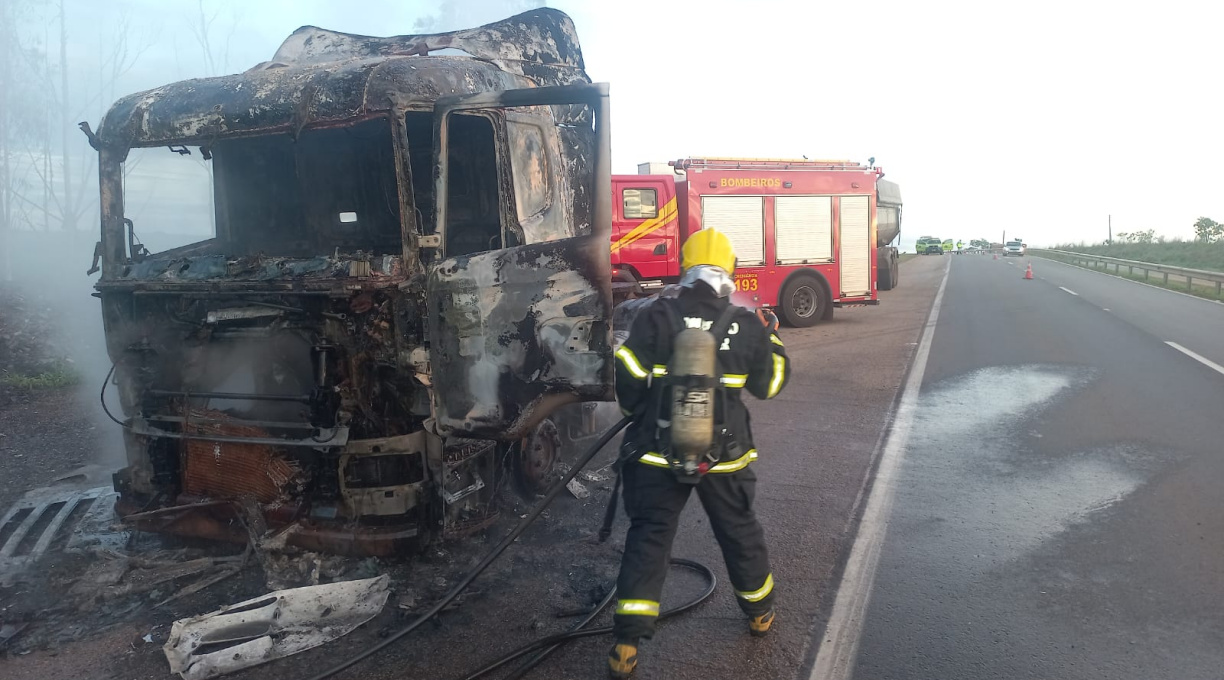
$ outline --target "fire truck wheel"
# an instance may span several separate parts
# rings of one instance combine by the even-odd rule
[[[791,279],[785,287],[779,304],[783,318],[790,327],[808,327],[828,318],[831,308],[827,290],[822,281],[814,275],[802,274]]]

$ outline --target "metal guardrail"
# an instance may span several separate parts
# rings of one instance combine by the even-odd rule
[[[1187,290],[1191,290],[1196,280],[1214,284],[1217,298],[1224,293],[1224,272],[1217,272],[1120,259],[1090,254],[1050,249],[1040,249],[1030,248],[1027,253],[1035,255],[1049,253],[1071,259],[1072,264],[1082,263],[1090,268],[1109,271],[1111,264],[1115,273],[1119,273],[1122,266],[1128,267],[1128,274],[1134,275],[1136,269],[1143,272],[1145,279],[1150,279],[1150,273],[1155,272],[1162,275],[1164,285],[1168,287],[1170,275],[1184,279]]]

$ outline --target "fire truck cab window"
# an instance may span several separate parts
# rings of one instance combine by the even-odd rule
[[[655,189],[623,189],[622,215],[624,219],[650,219],[658,216],[657,193]]]

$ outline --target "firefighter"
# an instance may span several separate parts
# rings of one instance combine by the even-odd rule
[[[705,228],[690,237],[681,249],[683,272],[677,297],[656,299],[636,316],[626,340],[616,353],[616,396],[623,411],[634,418],[625,433],[620,461],[624,503],[630,522],[617,585],[619,598],[614,617],[615,644],[609,655],[609,671],[612,678],[628,678],[635,670],[638,640],[653,637],[673,540],[682,510],[694,486],[723,554],[738,604],[747,616],[750,634],[764,637],[773,623],[774,578],[770,569],[764,534],[752,508],[756,478],[749,464],[757,458],[749,424],[749,414],[740,396],[744,389],[762,400],[777,396],[789,379],[790,365],[777,331],[778,319],[769,311],[754,312],[730,304],[736,259],[730,240],[721,232]],[[699,328],[713,333],[711,365],[719,367],[711,383],[722,384],[714,389],[713,446],[695,475],[673,457],[667,433],[680,418],[662,391],[669,382],[673,342],[685,328]]]

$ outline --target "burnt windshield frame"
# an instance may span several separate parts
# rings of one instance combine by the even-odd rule
[[[336,124],[311,126],[294,135],[284,132],[222,136],[189,147],[193,155],[205,150],[213,177],[213,202],[214,236],[189,245],[151,254],[155,257],[193,254],[203,250],[231,255],[254,255],[238,247],[243,227],[235,225],[222,179],[217,155],[218,147],[230,144],[241,145],[244,140],[285,137],[291,140],[294,183],[299,189],[298,211],[304,215],[312,209],[306,194],[311,192],[310,183],[301,178],[303,164],[314,158],[316,184],[333,185],[336,179],[326,177],[326,163],[318,160],[329,155],[317,149],[303,149],[302,140],[307,136],[336,134],[340,131],[352,131],[381,122],[385,128],[371,136],[386,141],[385,147],[373,156],[383,167],[364,178],[348,178],[358,184],[370,179],[382,187],[357,187],[366,193],[382,191],[379,207],[385,207],[382,222],[366,236],[369,244],[360,239],[342,245],[341,251],[360,250],[402,256],[408,250],[410,234],[415,236],[415,220],[411,222],[404,216],[415,210],[411,190],[404,190],[409,181],[401,176],[408,161],[393,115],[381,114]],[[124,186],[124,166],[132,149],[162,149],[172,154],[168,147],[186,146],[172,141],[120,149],[100,148],[99,170],[102,199],[102,250],[105,279],[115,276],[121,267],[132,262],[127,249],[125,201],[131,188]],[[262,251],[269,255],[291,257],[331,255],[337,251],[330,230],[339,227],[342,218],[327,211],[297,220],[297,231],[313,240],[313,248],[292,253],[278,252],[273,247]],[[156,229],[156,225],[135,224],[136,231]],[[350,153],[349,164],[362,162],[358,153]],[[366,195],[366,213],[375,214],[368,207],[376,205]],[[335,225],[322,225],[325,217],[331,218]],[[357,151],[362,147],[349,144],[345,147]]]

